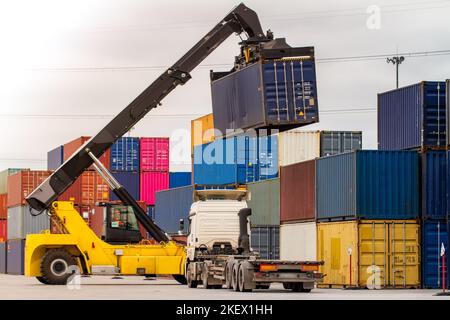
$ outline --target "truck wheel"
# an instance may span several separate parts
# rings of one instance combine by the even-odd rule
[[[76,261],[66,250],[62,249],[54,249],[47,251],[41,261],[41,266],[40,266],[42,277],[42,281],[37,279],[43,283],[55,285],[66,285],[68,278],[73,274],[69,272],[69,267],[76,265]]]
[[[226,265],[225,270],[225,288],[228,289],[232,289],[232,278],[233,266],[232,262],[228,262]]]
[[[292,291],[297,292],[304,292],[306,293],[311,292],[311,289],[305,289],[303,285],[303,283],[293,283],[291,286]]]
[[[172,276],[179,284],[186,285],[187,283],[186,277],[183,275],[172,275]]]
[[[37,280],[43,284],[44,284],[48,285],[49,283],[41,276],[36,277]]]
[[[232,280],[231,278],[232,283],[232,287],[234,291],[238,292],[239,290],[238,280],[239,264],[240,263],[236,262],[234,264],[233,262],[232,275]]]
[[[209,275],[207,271],[206,270],[206,265],[205,268],[202,273],[202,279],[203,287],[206,289],[211,289],[214,287],[208,283],[208,279]]]
[[[293,289],[292,288],[292,284],[290,283],[283,283],[283,288],[287,290]]]
[[[248,279],[246,279],[246,273],[244,270],[244,264],[240,264],[239,268],[238,279],[238,283],[239,291],[242,292],[250,292],[253,290],[251,289],[247,289],[245,286],[245,284]]]
[[[188,269],[190,269],[190,265],[189,264],[186,273],[187,284],[189,288],[197,288],[198,285],[198,281],[192,279],[192,272]]]

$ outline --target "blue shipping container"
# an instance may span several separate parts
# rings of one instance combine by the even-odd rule
[[[117,140],[110,149],[110,169],[113,171],[139,171],[139,138],[129,137],[122,137]]]
[[[411,151],[384,151],[360,150],[357,151],[318,159],[316,169],[316,186],[317,216],[318,220],[364,219],[417,219],[420,213],[419,204],[419,156],[417,152]]]
[[[215,128],[226,134],[227,130],[234,129],[285,128],[285,129],[302,126],[318,122],[319,118],[317,99],[317,91],[315,65],[314,59],[290,59],[255,63],[241,70],[232,73],[212,82],[212,102]]]
[[[449,226],[446,220],[425,220],[422,225],[422,272],[422,286],[425,288],[442,288],[442,267],[441,246],[443,242],[447,255],[447,260],[446,264],[447,268],[446,279],[446,286],[448,289],[450,280],[448,275],[450,275],[448,266],[450,261],[448,243],[449,245],[449,235],[448,230]]]
[[[429,151],[421,154],[422,166],[422,217],[425,219],[445,219],[447,216],[447,176],[446,151]]]
[[[113,177],[124,187],[135,200],[139,200],[140,192],[140,177],[139,172],[112,172]],[[110,200],[113,201],[119,200],[112,190],[111,192],[110,190]]]
[[[180,219],[184,219],[184,233],[188,233],[188,219],[191,206],[193,202],[194,192],[194,189],[193,185],[156,192],[155,209],[155,223],[166,232],[170,234],[176,234],[179,230],[179,223]]]
[[[445,82],[421,82],[421,83],[378,94],[378,149],[383,150],[400,150],[431,147],[444,147],[446,144],[446,129]]]
[[[446,132],[450,132],[450,80],[446,80]],[[450,146],[450,134],[447,134],[446,137],[447,141],[447,145]]]
[[[50,170],[55,170],[61,166],[64,161],[63,145],[58,147],[52,150],[47,153],[47,169]]]
[[[7,272],[7,243],[5,242],[0,242],[0,274],[6,274]]]
[[[191,185],[192,183],[192,176],[191,172],[170,172],[169,175],[169,187],[170,189],[185,186]]]
[[[7,240],[7,273],[15,275],[24,275],[24,252],[25,240],[21,239],[16,240]]]
[[[240,136],[226,139],[219,139],[207,144],[196,146],[194,149],[194,183],[197,185],[213,185],[244,184],[278,177],[278,140],[276,136],[262,137],[258,138],[247,136]]]

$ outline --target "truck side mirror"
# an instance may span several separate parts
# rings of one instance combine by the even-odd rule
[[[184,230],[184,219],[180,219],[179,222],[179,230],[178,232],[180,235],[183,234]]]

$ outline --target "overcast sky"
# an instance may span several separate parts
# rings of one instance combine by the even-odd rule
[[[239,1],[173,0],[156,1],[122,0],[32,1],[0,0],[0,168],[15,167],[46,168],[46,151],[82,135],[93,135],[149,85],[166,67],[172,64],[203,36],[236,5]],[[395,68],[386,63],[386,57],[323,61],[328,58],[352,57],[450,50],[450,1],[400,0],[373,1],[357,0],[280,0],[276,1],[248,0],[245,4],[258,13],[264,29],[271,29],[277,37],[285,37],[291,46],[315,46],[320,118],[320,123],[304,129],[319,129],[363,130],[363,147],[376,149],[376,109],[377,94],[395,87]],[[131,134],[137,136],[172,136],[174,148],[172,170],[189,169],[190,120],[212,111],[208,70],[226,70],[230,68],[238,51],[239,38],[232,36],[196,69],[187,85],[179,87],[163,101],[163,106],[153,111],[135,127]],[[400,69],[400,86],[425,80],[443,80],[450,77],[450,54],[432,54],[407,57]],[[371,11],[374,4],[380,9],[379,29]]]

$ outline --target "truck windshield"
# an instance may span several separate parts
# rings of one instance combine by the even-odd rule
[[[119,206],[111,206],[111,228],[117,229],[134,230],[138,230],[138,225],[132,206],[123,206],[117,205]]]

